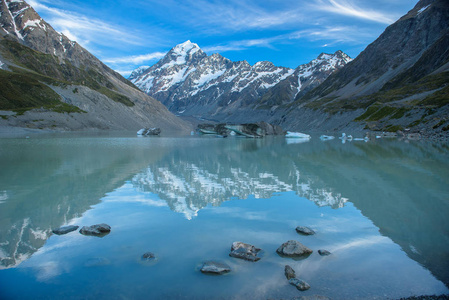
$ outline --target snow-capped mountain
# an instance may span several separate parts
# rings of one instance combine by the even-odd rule
[[[343,67],[353,59],[349,57],[350,56],[339,50],[332,54],[321,53],[317,58],[306,64],[300,65],[295,69],[293,74],[284,80],[281,81],[265,93],[260,102],[259,105],[266,105],[270,106],[288,103],[300,97],[323,82],[326,78],[337,70]]]
[[[258,62],[252,66],[246,61],[234,62],[218,54],[207,55],[197,44],[187,41],[174,47],[157,63],[149,68],[141,67],[135,70],[128,79],[146,93],[162,102],[173,112],[186,115],[204,115],[213,116],[226,111],[230,112],[241,107],[247,107],[254,106],[266,93],[280,84],[286,82],[291,91],[287,101],[292,101],[297,94],[311,86],[315,86],[320,83],[331,73],[351,60],[347,55],[340,51],[333,54],[323,54],[308,64],[300,66],[296,69],[275,66],[272,62],[264,61]]]

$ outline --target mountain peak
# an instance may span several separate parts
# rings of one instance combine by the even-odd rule
[[[200,48],[197,44],[193,43],[189,40],[188,40],[183,43],[179,44],[174,47],[165,55],[163,59],[156,63],[161,66],[164,65],[169,66],[178,65],[182,65],[188,62],[190,63],[196,59],[202,58],[206,55]]]
[[[1,3],[0,8],[0,24],[6,34],[10,34],[14,36],[23,41],[30,31],[32,31],[36,26],[46,31],[46,27],[45,23],[40,17],[34,10],[33,8],[24,1],[18,0],[10,1],[12,0],[8,0]],[[3,15],[1,12],[6,12]]]
[[[188,40],[183,43],[177,45],[170,51],[177,54],[185,56],[187,53],[192,54],[199,50],[201,50],[199,46],[195,43],[193,43],[189,40]]]

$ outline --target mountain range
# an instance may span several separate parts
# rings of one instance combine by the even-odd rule
[[[234,62],[218,54],[207,55],[197,44],[187,41],[174,47],[157,63],[150,67],[141,67],[132,72],[128,79],[147,94],[159,100],[174,113],[184,116],[197,116],[203,118],[211,118],[221,120],[231,120],[235,112],[244,108],[254,109],[260,106],[271,106],[291,103],[297,97],[316,87],[326,79],[330,74],[346,65],[352,59],[342,51],[338,51],[333,54],[321,54],[308,64],[301,65],[294,69],[279,67],[268,61],[258,62],[252,66],[246,61],[240,61]]]
[[[70,40],[64,35],[56,31],[36,13],[34,9],[23,0],[0,0],[0,112],[1,110],[0,126],[34,128],[44,128],[74,130],[96,129],[131,130],[157,126],[172,130],[183,130],[189,126],[171,113],[159,102],[143,93],[127,80],[104,64],[77,43]]]
[[[442,0],[421,0],[409,12],[387,28],[384,33],[353,60],[341,51],[331,54],[322,54],[310,63],[291,69],[275,66],[269,62],[259,62],[252,66],[245,62],[233,62],[217,54],[208,56],[195,44],[188,41],[173,48],[157,63],[150,67],[142,67],[134,71],[129,79],[144,92],[161,101],[173,112],[181,116],[193,116],[202,120],[207,119],[222,122],[251,122],[264,121],[279,125],[290,130],[309,130],[332,131],[350,129],[356,130],[407,131],[445,135],[449,129],[449,2]]]

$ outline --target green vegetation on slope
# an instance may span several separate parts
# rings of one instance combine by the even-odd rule
[[[5,110],[14,110],[20,113],[30,109],[43,107],[58,112],[82,112],[82,110],[75,106],[64,103],[60,101],[60,96],[49,87],[31,76],[24,74],[9,72],[0,69],[0,109]]]
[[[22,45],[14,41],[4,39],[0,41],[0,49],[5,57],[20,66],[45,76],[39,78],[39,80],[43,79],[46,83],[54,85],[69,85],[67,84],[83,85],[103,94],[115,101],[123,104],[127,106],[134,106],[134,103],[127,97],[115,91],[115,86],[102,74],[90,67],[82,67],[78,68],[73,65],[67,60],[60,62],[58,58],[52,55],[42,53]],[[16,67],[13,71],[19,71]]]
[[[433,75],[427,76],[416,82],[386,91],[382,91],[366,96],[359,97],[351,99],[339,99],[336,97],[326,97],[308,102],[305,106],[312,109],[320,109],[332,114],[347,110],[366,109],[364,113],[355,120],[360,121],[364,120],[371,121],[379,120],[386,117],[390,116],[395,119],[401,118],[407,112],[415,107],[430,108],[438,108],[449,104],[449,72],[443,72]],[[404,99],[412,96],[421,94],[427,92],[431,93],[423,100],[413,100],[405,101]]]

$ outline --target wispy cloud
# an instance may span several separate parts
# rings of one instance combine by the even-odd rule
[[[349,42],[357,44],[364,43],[368,40],[370,40],[376,36],[372,32],[364,30],[359,27],[351,26],[326,26],[322,27],[311,28],[294,32],[288,35],[288,39],[299,39],[304,38],[312,41],[323,40],[327,42],[327,47],[331,43],[340,43]]]
[[[387,14],[377,11],[364,9],[359,7],[350,0],[330,0],[322,1],[324,0],[319,0],[316,6],[317,9],[351,17],[368,20],[384,24],[389,24],[393,23],[395,19]]]
[[[315,27],[266,38],[235,41],[229,41],[227,44],[213,45],[202,48],[205,52],[209,53],[217,51],[219,52],[238,51],[246,50],[255,47],[262,47],[275,49],[277,45],[291,43],[292,41],[302,39],[310,41],[323,41],[326,43],[322,46],[325,47],[341,43],[363,44],[372,39],[376,36],[372,32],[353,26],[325,26],[323,27],[317,26]]]
[[[255,39],[251,39],[235,41],[231,41],[226,44],[209,46],[202,48],[205,52],[209,53],[217,51],[220,52],[235,51],[239,51],[247,49],[253,47],[262,47],[274,49],[273,42],[282,38],[282,36],[274,36],[274,37]]]
[[[134,36],[127,34],[127,30],[118,28],[116,24],[110,24],[101,20],[95,19],[91,17],[87,17],[73,12],[59,9],[42,4],[45,1],[29,0],[28,3],[39,12],[46,14],[46,20],[57,30],[63,33],[71,39],[76,40],[80,45],[87,46],[91,41],[95,41],[96,44],[105,45],[111,45],[118,42],[125,43],[129,45],[141,45],[143,41],[140,40]]]
[[[114,58],[109,58],[103,59],[104,62],[109,63],[119,64],[120,63],[141,64],[142,63],[151,61],[162,58],[165,54],[166,53],[160,52],[153,52],[155,53],[151,53],[140,55],[130,56]]]
[[[178,10],[174,12],[178,18],[196,28],[200,27],[205,31],[211,31],[225,29],[236,31],[236,32],[254,29],[259,29],[278,28],[290,24],[296,23],[304,17],[298,4],[291,5],[291,1],[286,1],[285,3],[273,2],[271,6],[267,7],[270,1],[261,2],[249,0],[208,1],[210,0],[186,0],[181,3],[177,3],[176,8]]]

